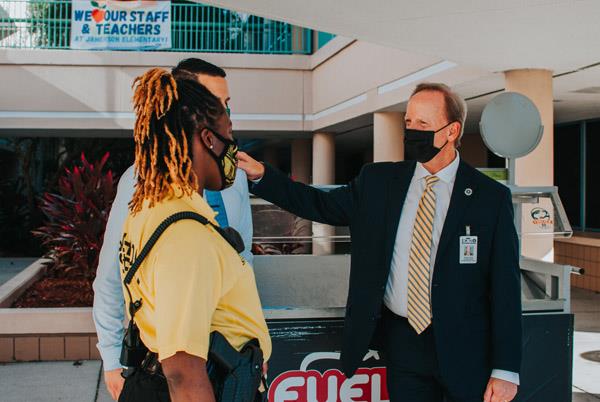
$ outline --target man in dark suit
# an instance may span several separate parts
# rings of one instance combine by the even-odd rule
[[[465,102],[444,84],[421,84],[416,88],[407,105],[405,140],[406,162],[370,164],[348,185],[329,192],[324,192],[291,180],[271,167],[257,162],[244,153],[239,156],[239,165],[254,183],[251,192],[303,218],[331,225],[350,227],[352,242],[352,261],[342,349],[342,367],[347,377],[352,375],[371,344],[383,351],[388,370],[388,389],[392,401],[421,402],[509,402],[516,396],[521,360],[521,309],[518,241],[514,225],[511,194],[508,188],[490,179],[460,160],[457,150],[462,134],[466,113]]]

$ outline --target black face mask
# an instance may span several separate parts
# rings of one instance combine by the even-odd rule
[[[219,191],[221,191],[232,186],[235,180],[237,168],[237,159],[238,145],[236,140],[229,140],[210,128],[206,127],[211,132],[225,145],[225,147],[219,156],[209,148],[209,153],[215,160],[219,169],[222,181],[222,185]]]
[[[425,130],[405,129],[405,136],[404,140],[405,152],[405,160],[415,160],[421,163],[426,163],[430,161],[447,145],[448,141],[440,148],[434,147],[434,140],[435,134],[447,127],[455,121],[452,121],[436,131],[430,130]]]

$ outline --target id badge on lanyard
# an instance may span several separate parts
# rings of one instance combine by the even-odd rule
[[[466,226],[466,235],[459,238],[459,264],[476,264],[477,262],[478,236],[470,236],[470,226]]]

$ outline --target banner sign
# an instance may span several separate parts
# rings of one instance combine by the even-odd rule
[[[340,370],[340,346],[342,342],[343,318],[328,319],[308,318],[304,319],[289,319],[267,320],[273,345],[273,352],[268,364],[269,402],[391,402],[386,385],[387,373],[383,356],[375,350],[366,351],[360,366],[353,377],[347,378]],[[523,314],[524,347],[519,392],[514,402],[561,402],[570,400],[572,391],[573,321],[573,314]]]
[[[171,45],[171,0],[154,1],[144,0],[72,0],[71,36],[70,47],[74,49],[99,50],[130,50],[169,49]]]
[[[273,343],[273,353],[269,363],[269,402],[348,402],[355,401],[378,402],[390,402],[386,385],[386,373],[385,364],[377,351],[370,350],[366,354],[360,367],[352,378],[347,378],[340,370],[340,360],[339,346],[341,342],[343,320],[335,319],[319,319],[315,320],[293,320],[269,321],[269,327]]]

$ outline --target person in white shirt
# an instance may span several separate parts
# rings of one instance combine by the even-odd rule
[[[134,169],[133,165],[124,172],[119,181],[116,196],[111,209],[99,258],[99,262],[93,287],[94,291],[93,317],[98,337],[98,347],[103,363],[105,383],[113,399],[117,400],[125,380],[121,377],[122,368],[119,361],[124,330],[123,322],[125,317],[123,293],[119,270],[118,254],[123,225],[128,214],[128,205],[132,198],[136,181]],[[253,264],[253,256],[251,252],[253,228],[248,189],[247,179],[244,171],[238,170],[233,186],[221,192],[205,192],[205,198],[209,204],[218,214],[216,218],[221,227],[231,226],[239,232],[244,242],[245,249],[241,254],[248,263]],[[220,99],[229,113],[228,105],[230,98],[225,71],[218,67],[201,59],[192,58],[181,61],[173,70],[173,75],[180,71],[189,72],[196,75],[201,83]]]

